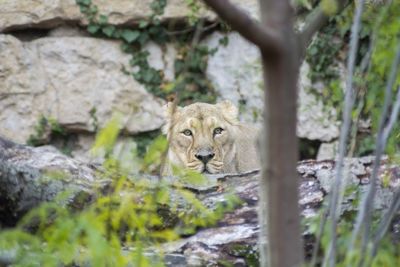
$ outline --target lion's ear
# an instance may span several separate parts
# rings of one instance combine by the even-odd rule
[[[162,129],[163,134],[167,134],[169,130],[172,120],[173,114],[175,113],[173,112],[178,113],[182,107],[176,106],[175,111],[174,110],[174,104],[173,102],[169,102],[163,106],[164,115],[165,119],[165,123]]]
[[[238,116],[238,108],[228,100],[224,100],[224,101],[218,103],[217,105],[221,110],[224,117],[229,121],[233,123],[237,122]]]

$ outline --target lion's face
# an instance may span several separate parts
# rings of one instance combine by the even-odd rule
[[[196,103],[182,108],[178,106],[172,115],[171,104],[167,105],[167,122],[164,129],[170,143],[168,158],[171,164],[197,171],[203,173],[219,173],[224,171],[224,162],[230,159],[226,157],[233,148],[233,126],[237,123],[237,108],[227,101],[214,105],[203,103]]]

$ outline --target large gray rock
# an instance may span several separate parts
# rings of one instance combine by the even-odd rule
[[[41,116],[53,118],[68,131],[94,132],[96,126],[101,127],[112,118],[114,112],[120,113],[125,130],[130,134],[157,129],[163,124],[162,107],[163,101],[154,97],[145,90],[135,79],[120,70],[124,67],[129,68],[129,63],[130,56],[122,52],[118,42],[84,37],[42,38],[31,42],[23,43],[9,35],[0,35],[0,56],[2,60],[0,67],[0,110],[0,134],[19,142],[25,142],[30,135],[35,133],[35,128]]]
[[[0,209],[0,224],[11,226],[15,224],[18,220],[30,210],[36,207],[41,203],[49,201],[54,201],[61,192],[68,191],[68,196],[58,199],[57,203],[61,205],[66,205],[80,209],[87,204],[95,197],[99,189],[106,189],[111,182],[109,179],[100,178],[101,169],[95,166],[78,161],[61,154],[52,148],[38,147],[40,148],[33,148],[16,144],[0,137],[0,198],[2,202],[2,206]]]
[[[87,24],[87,21],[81,13],[78,6],[74,0],[57,0],[37,1],[15,0],[2,0],[0,7],[0,32],[8,30],[33,27],[46,28],[52,28],[66,21],[73,22],[77,22],[81,24]],[[98,6],[99,13],[108,16],[109,23],[114,24],[135,24],[141,19],[148,17],[153,13],[150,7],[152,0],[122,0],[118,1],[96,0],[91,1]],[[184,0],[169,0],[168,4],[162,17],[164,19],[181,19],[190,16],[191,12]],[[251,14],[257,14],[258,6],[258,1],[254,0],[234,0],[233,2],[243,8]],[[216,20],[216,15],[203,7],[199,14],[209,20]]]
[[[242,112],[242,120],[250,122],[258,123],[262,120],[263,97],[263,89],[262,70],[259,52],[257,48],[245,40],[237,33],[228,33],[229,41],[226,47],[222,47],[209,59],[207,71],[208,78],[212,81],[218,94],[220,99],[228,99],[237,104]],[[310,91],[311,84],[307,76],[308,72],[308,66],[306,62],[302,65],[299,82],[298,125],[297,131],[299,137],[314,140],[329,141],[338,137],[339,133],[338,122],[336,119],[336,111],[331,107],[325,107],[322,102],[314,93]],[[209,36],[204,42],[211,47],[216,47],[219,41],[223,36],[221,33],[217,32]]]

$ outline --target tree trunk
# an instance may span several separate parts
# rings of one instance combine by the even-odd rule
[[[301,32],[295,33],[293,28],[294,13],[289,0],[260,0],[262,23],[254,20],[228,0],[202,0],[235,30],[239,32],[246,39],[259,47],[262,57],[264,76],[265,103],[264,108],[264,121],[261,150],[262,162],[262,179],[260,189],[260,225],[261,231],[259,240],[262,266],[270,265],[274,267],[287,266],[300,266],[303,258],[301,246],[297,183],[295,176],[295,168],[298,154],[296,130],[297,82],[300,64],[306,49],[314,34],[324,25],[328,22],[328,17],[319,5],[306,19],[306,23]],[[350,1],[343,0],[338,0],[338,11],[342,10]]]
[[[298,49],[292,21],[293,14],[292,9],[288,1],[260,1],[262,20],[265,27],[275,27],[279,33],[281,42],[280,49],[274,55],[260,47],[263,58],[265,88],[264,121],[262,151],[263,174],[260,189],[260,197],[264,208],[260,209],[260,218],[263,230],[267,224],[267,231],[261,233],[261,262],[268,263],[268,266],[300,266],[303,260],[303,253],[300,235],[300,222],[298,202],[298,182],[296,178],[297,150],[296,122],[297,96],[297,81],[299,68]],[[268,236],[269,243],[264,242]]]

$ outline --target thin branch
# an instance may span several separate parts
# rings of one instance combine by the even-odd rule
[[[392,64],[389,78],[386,86],[385,93],[384,105],[382,109],[376,141],[375,158],[373,163],[373,167],[368,190],[361,204],[362,205],[358,213],[355,226],[350,244],[349,251],[353,250],[357,238],[362,228],[363,229],[361,255],[365,254],[366,248],[370,238],[371,213],[376,190],[376,185],[381,158],[381,157],[386,146],[387,140],[397,118],[399,105],[400,91],[398,93],[396,103],[392,110],[389,121],[385,128],[385,124],[387,120],[387,116],[392,98],[392,89],[396,80],[398,69],[400,62],[400,44],[397,49],[396,56]],[[362,255],[359,259],[363,259]]]
[[[379,165],[381,157],[386,146],[389,135],[398,117],[400,106],[400,87],[397,93],[397,97],[396,102],[393,108],[391,116],[387,126],[383,131],[381,142],[381,151],[378,151],[375,159],[374,166],[377,161],[376,166],[373,167],[377,169],[372,171],[373,173],[367,194],[365,204],[365,222],[363,234],[362,239],[361,250],[361,254],[359,266],[364,266],[364,262],[368,244],[370,240],[370,233],[372,221],[372,214],[373,202],[376,192],[376,182],[378,175]]]
[[[197,30],[197,27],[189,27],[184,29],[172,31],[167,30],[166,33],[170,36],[180,35],[187,34],[193,32]],[[201,30],[202,33],[206,31],[210,30],[218,26],[221,22],[219,21],[215,21],[214,23],[207,25],[209,26],[204,26]]]
[[[376,34],[373,34],[371,39],[369,43],[368,50],[367,52],[361,61],[360,66],[360,73],[361,75],[365,74],[370,67],[371,65],[371,60],[373,49],[375,44]]]
[[[242,10],[234,5],[228,0],[202,0],[211,8],[227,23],[236,31],[240,33],[244,38],[258,46],[263,52],[265,54],[273,54],[277,52],[281,51],[281,45],[282,41],[278,32],[264,25],[253,19],[247,14]]]
[[[337,224],[340,205],[339,201],[340,199],[342,184],[343,161],[346,154],[346,150],[350,127],[351,125],[351,115],[354,104],[353,76],[355,67],[355,62],[358,46],[358,37],[361,21],[361,15],[363,11],[364,0],[361,0],[358,5],[356,11],[353,21],[351,32],[351,38],[349,55],[347,63],[347,71],[345,105],[343,115],[343,121],[341,129],[339,144],[339,155],[335,170],[335,182],[330,199],[330,217],[332,221],[331,230],[331,238],[328,249],[328,253],[326,253],[323,266],[335,266],[336,258],[336,243],[337,239],[336,234]]]
[[[310,43],[314,34],[322,28],[329,20],[330,16],[325,13],[319,5],[306,19],[306,24],[303,29],[298,35],[301,55],[301,59],[304,56],[306,49]],[[337,0],[338,9],[337,7],[337,13],[339,13],[352,1],[346,0]]]
[[[398,190],[393,196],[391,205],[388,210],[380,224],[378,228],[377,233],[374,238],[372,245],[372,258],[376,255],[377,248],[380,241],[383,237],[386,232],[393,217],[394,213],[397,212],[400,205],[400,191]],[[365,212],[366,217],[366,226],[364,226],[364,230],[362,242],[362,247],[360,261],[359,266],[363,266],[368,243],[370,239],[370,228],[372,217],[371,211],[372,209],[374,196],[376,191],[376,189],[368,190],[367,197],[371,198],[369,203],[366,202],[365,211],[367,208],[370,210]],[[398,117],[400,108],[400,87],[398,87],[397,95],[395,103],[387,126],[383,129],[382,140],[383,150],[386,145],[391,131]],[[372,182],[376,183],[377,176],[378,166],[374,177],[371,178],[370,189],[377,186],[375,184],[372,188]],[[371,195],[368,195],[371,191]],[[371,262],[368,263],[370,266]],[[376,157],[376,161],[378,160]]]
[[[400,189],[398,189],[394,194],[390,205],[379,225],[375,234],[372,245],[371,252],[372,257],[375,257],[377,252],[378,247],[380,242],[386,233],[394,216],[398,211],[400,207]]]
[[[324,230],[324,227],[327,221],[328,215],[328,210],[324,211],[323,210],[322,219],[322,220],[319,226],[318,232],[313,250],[310,266],[313,267],[317,266],[317,261],[320,245]]]
[[[395,104],[394,104],[392,113],[388,123],[384,131],[383,137],[386,142],[392,129],[394,125],[397,120],[400,108],[400,87],[398,87],[397,95]]]

